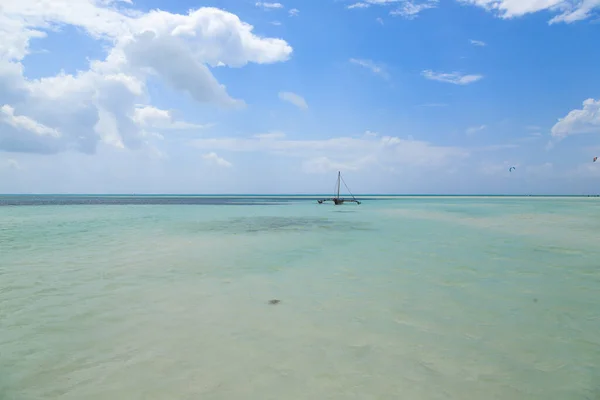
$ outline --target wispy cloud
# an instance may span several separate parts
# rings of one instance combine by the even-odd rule
[[[279,94],[279,98],[284,101],[286,101],[302,109],[308,109],[308,106],[304,98],[301,96],[292,92],[280,92]]]
[[[277,21],[274,21],[270,22],[272,25],[277,26],[281,26],[282,24],[281,22]]]
[[[424,0],[420,1],[414,0],[365,0],[349,4],[351,5],[346,6],[347,9],[364,9],[368,8],[372,5],[377,6],[386,6],[397,5],[397,8],[391,11],[390,15],[403,17],[407,19],[414,19],[424,10],[436,8],[438,6],[439,0]],[[382,19],[380,23],[384,23]]]
[[[378,17],[377,19],[376,17],[376,20],[380,25],[384,25],[384,22],[382,18]]]
[[[479,40],[475,40],[471,39],[470,42],[472,45],[477,46],[483,47],[487,45],[485,42]]]
[[[193,146],[203,150],[213,151],[262,152],[304,159],[313,171],[326,169],[335,164],[343,164],[347,166],[363,167],[376,164],[380,166],[408,166],[429,169],[440,168],[449,164],[455,164],[460,160],[467,158],[471,154],[468,149],[450,146],[438,146],[422,141],[370,134],[364,134],[360,138],[346,137],[338,137],[329,139],[313,140],[290,140],[273,137],[250,138],[246,139],[221,137],[217,138],[205,138],[192,141]],[[336,160],[324,159],[324,157],[331,157],[331,154],[336,154]]]
[[[472,135],[478,132],[480,132],[486,129],[488,127],[485,125],[481,125],[479,126],[469,127],[466,131],[466,132],[468,135]]]
[[[294,8],[288,11],[289,16],[294,17],[294,16],[298,16],[300,12],[298,9]]]
[[[363,59],[359,59],[351,58],[349,61],[352,63],[368,69],[373,73],[385,79],[389,79],[389,75],[383,66],[377,64],[371,60]]]
[[[446,73],[441,73],[435,72],[431,70],[426,70],[421,73],[426,79],[449,83],[460,85],[465,85],[473,83],[479,81],[484,77],[481,75],[464,75],[458,72]]]
[[[370,5],[367,3],[363,3],[359,2],[347,6],[347,9],[351,9],[368,8]]]
[[[414,19],[424,10],[436,8],[438,5],[438,0],[430,0],[423,2],[417,2],[410,0],[408,0],[403,2],[401,6],[397,9],[390,12],[390,15],[396,16],[400,16],[407,19]]]
[[[543,11],[557,12],[561,13],[553,17],[549,22],[551,24],[559,22],[570,23],[586,19],[592,16],[596,10],[600,7],[600,1],[596,0],[584,0],[580,1],[566,0],[457,0],[462,3],[478,6],[490,12],[494,13],[501,18],[507,19],[524,16],[524,15]]]
[[[285,7],[280,3],[274,2],[276,3],[264,2],[256,2],[255,4],[257,8],[258,7],[262,8],[266,10],[277,9],[281,9]]]

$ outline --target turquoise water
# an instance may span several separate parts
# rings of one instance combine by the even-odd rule
[[[370,200],[338,207],[297,199],[271,204],[137,205],[57,205],[0,207],[0,399],[7,399],[463,399],[600,399],[600,200],[592,198],[405,198]],[[270,299],[281,299],[280,304],[268,305]]]

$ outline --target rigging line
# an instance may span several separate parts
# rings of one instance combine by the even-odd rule
[[[354,196],[350,190],[342,177],[340,175],[340,177],[346,188],[354,200],[356,200],[355,196]]]

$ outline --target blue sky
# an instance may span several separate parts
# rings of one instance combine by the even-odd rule
[[[460,193],[585,194],[600,192],[600,163],[591,160],[600,154],[600,81],[597,77],[600,54],[596,49],[600,36],[600,0],[338,0],[265,2],[221,0],[199,2],[152,0],[125,1],[105,0],[54,0],[50,9],[43,0],[7,0],[0,14],[0,193],[330,193],[339,169],[355,193]]]

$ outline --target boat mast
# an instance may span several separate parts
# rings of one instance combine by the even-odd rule
[[[342,172],[338,171],[338,175],[337,190],[337,196],[336,198],[340,199],[340,185],[341,177],[341,173]]]

